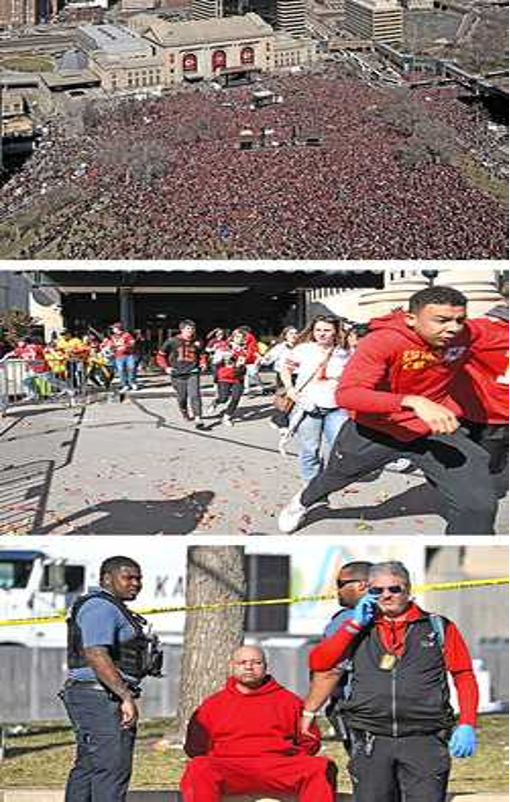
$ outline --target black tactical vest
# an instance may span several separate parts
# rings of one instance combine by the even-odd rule
[[[450,729],[455,721],[449,699],[448,681],[442,647],[438,633],[430,622],[429,614],[425,613],[424,617],[408,625],[404,652],[389,671],[381,667],[381,659],[386,652],[380,641],[375,625],[362,633],[355,644],[352,658],[353,670],[351,694],[348,700],[340,703],[341,713],[349,728],[367,731],[376,734],[396,737],[417,734],[426,734]],[[446,628],[449,622],[443,619]]]
[[[68,637],[67,657],[69,670],[88,666],[83,650],[81,629],[76,621],[77,613],[89,599],[98,598],[103,599],[117,607],[124,617],[134,630],[134,636],[126,641],[116,643],[106,647],[113,662],[120,672],[136,679],[141,679],[151,673],[151,668],[149,656],[150,639],[145,635],[143,627],[147,623],[143,617],[129,610],[121,600],[104,591],[95,591],[77,599],[71,608],[67,619]]]

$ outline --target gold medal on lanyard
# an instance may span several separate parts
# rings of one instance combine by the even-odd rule
[[[388,671],[392,670],[396,664],[397,660],[397,656],[393,654],[388,653],[384,653],[380,658],[379,667],[381,670]]]

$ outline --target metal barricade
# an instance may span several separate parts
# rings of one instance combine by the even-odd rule
[[[24,383],[27,376],[27,367],[25,361],[18,359],[4,359],[0,360],[0,411],[5,414],[9,405],[19,399],[26,395],[25,385]]]
[[[76,403],[76,394],[66,377],[61,378],[50,370],[46,362],[42,360],[26,360],[15,358],[4,358],[0,363],[0,410],[2,415],[6,414],[9,407],[13,405],[44,403],[61,400],[65,400],[70,407]]]

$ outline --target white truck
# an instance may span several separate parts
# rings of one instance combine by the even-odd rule
[[[143,589],[132,608],[139,610],[185,605],[186,545],[181,538],[163,538],[106,536],[98,538],[47,536],[10,540],[0,545],[0,644],[47,647],[65,646],[65,627],[60,623],[41,622],[7,625],[7,621],[53,616],[69,607],[76,597],[98,583],[99,565],[105,558],[117,554],[132,557],[140,563],[143,573]],[[284,596],[335,593],[335,578],[341,564],[354,559],[400,559],[409,567],[415,583],[423,582],[425,574],[425,547],[417,544],[380,546],[357,540],[352,546],[338,545],[330,539],[304,539],[300,542],[272,538],[246,546],[248,581],[251,598],[280,598]],[[289,606],[287,620],[280,616],[282,634],[301,636],[316,635],[322,631],[325,622],[338,606],[332,601],[302,602]],[[153,614],[149,620],[164,642],[179,642],[184,628],[184,612]],[[276,608],[266,607],[271,624],[276,616]],[[258,629],[272,630],[262,622]]]

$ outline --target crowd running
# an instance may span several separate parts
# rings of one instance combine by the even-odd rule
[[[399,160],[398,149],[407,142],[406,135],[379,112],[395,101],[390,90],[333,72],[269,78],[262,84],[282,97],[284,102],[254,109],[249,86],[216,93],[206,87],[186,90],[158,100],[147,100],[134,111],[129,100],[85,117],[83,131],[73,137],[54,127],[40,149],[1,189],[4,223],[32,220],[30,243],[21,245],[20,257],[33,258],[48,252],[67,259],[202,258],[220,255],[244,259],[270,258],[329,259],[441,258],[445,259],[504,258],[507,253],[507,212],[499,201],[471,181],[461,165],[490,151],[488,120],[479,109],[468,109],[455,94],[420,90],[415,96],[427,119],[437,119],[448,129],[461,157],[454,163],[420,162],[411,168]],[[249,132],[254,148],[246,151],[240,147],[240,131]]]

